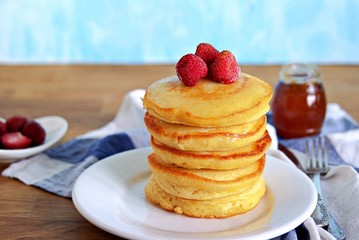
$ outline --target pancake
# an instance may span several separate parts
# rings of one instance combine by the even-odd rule
[[[265,193],[266,189],[265,183],[262,177],[257,180],[250,189],[244,192],[220,198],[204,200],[203,201],[180,198],[172,195],[166,192],[160,187],[152,176],[147,184],[145,188],[145,194],[150,201],[164,209],[189,216],[193,217],[208,218],[224,218],[239,214],[245,213],[253,209],[258,204]]]
[[[147,112],[145,115],[144,119],[146,127],[150,134],[158,141],[168,146],[182,150],[195,151],[224,151],[233,150],[244,146],[256,141],[261,138],[266,130],[266,116],[264,115],[257,119],[251,122],[242,124],[216,128],[212,127],[205,127],[205,128],[189,126],[181,124],[168,123],[153,116]]]
[[[191,169],[181,168],[174,165],[170,165],[162,162],[154,153],[148,156],[148,163],[152,171],[154,177],[161,188],[166,192],[174,196],[182,198],[199,200],[203,200],[227,196],[239,193],[247,190],[261,177],[265,163],[265,155],[253,164],[244,168],[238,168],[231,170],[225,170]]]
[[[254,121],[262,117],[269,109],[269,102],[272,96],[272,89],[269,84],[249,74],[241,73],[241,75],[235,83],[229,84],[222,84],[206,79],[201,79],[196,86],[192,87],[185,86],[175,75],[155,82],[149,86],[143,99],[143,106],[150,114],[166,122],[202,127],[219,127],[235,125]]]
[[[229,151],[209,151],[205,152],[199,151],[185,151],[170,147],[161,143],[152,137],[151,140],[151,146],[156,155],[164,162],[168,164],[173,164],[183,168],[200,169],[207,169],[226,170],[238,168],[243,168],[249,166],[262,157],[270,146],[271,142],[271,139],[267,131],[266,131],[262,138],[241,148]]]

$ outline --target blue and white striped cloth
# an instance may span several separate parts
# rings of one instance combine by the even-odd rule
[[[102,128],[90,132],[60,145],[52,148],[40,154],[27,159],[22,160],[12,164],[2,172],[2,176],[16,178],[28,185],[32,185],[61,196],[66,197],[71,197],[71,191],[76,178],[87,168],[98,161],[114,154],[136,148],[146,147],[150,145],[150,137],[145,128],[143,121],[144,111],[142,107],[141,96],[142,98],[145,90],[135,90],[128,93],[125,97],[119,111],[113,121],[112,121]],[[344,113],[338,105],[333,105],[328,107],[328,113],[326,123],[323,131],[327,133],[340,132],[358,129],[358,125],[349,118],[351,117],[342,113],[338,119],[338,112]],[[306,239],[331,239],[329,234],[325,231],[316,227],[313,220],[310,217],[306,222],[302,224],[295,229],[275,239],[289,240]],[[286,145],[301,151],[303,145],[301,140],[290,140],[276,139],[275,133],[272,133],[273,140],[278,141]],[[337,158],[331,158],[331,163],[336,165],[349,162],[344,161],[336,152],[335,146],[331,148],[337,154]],[[356,159],[351,165],[355,167],[359,167],[359,159]],[[359,146],[359,131],[358,133],[357,144]],[[268,118],[270,123],[271,117],[269,113]],[[359,230],[358,224],[356,229]]]
[[[43,153],[31,158],[28,160],[14,164],[9,170],[5,170],[3,174],[16,177],[27,184],[36,186],[45,190],[64,197],[71,197],[71,191],[74,183],[78,176],[87,168],[96,162],[114,154],[136,148],[144,147],[149,145],[148,136],[148,132],[139,130],[112,134],[101,139],[89,138],[85,138],[75,139],[61,145],[48,150]],[[140,142],[135,142],[139,139],[143,140]]]

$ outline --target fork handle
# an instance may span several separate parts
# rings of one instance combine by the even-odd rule
[[[328,212],[329,216],[329,222],[328,229],[327,229],[329,233],[330,233],[338,240],[342,240],[346,239],[346,237],[345,232],[343,228],[341,228],[332,215]]]
[[[320,175],[319,173],[315,173],[311,175],[312,180],[316,188],[318,194],[318,198],[316,207],[314,211],[311,215],[317,226],[323,227],[324,226],[328,226],[329,222],[329,217],[328,212],[324,203],[321,191],[320,182]]]

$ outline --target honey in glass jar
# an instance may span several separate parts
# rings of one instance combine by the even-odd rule
[[[321,74],[319,69],[317,66],[308,64],[287,64],[281,70],[279,76],[279,80],[276,86],[271,108],[273,115],[273,121],[278,135],[283,138],[296,138],[319,134],[321,130],[324,121],[326,110],[326,98],[324,88],[321,79]]]

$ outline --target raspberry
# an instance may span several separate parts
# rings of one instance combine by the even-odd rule
[[[10,132],[12,132],[21,131],[23,126],[28,122],[28,118],[27,118],[23,116],[13,116],[7,119],[6,120],[7,131]]]
[[[26,123],[22,130],[22,134],[31,139],[32,141],[32,146],[37,146],[43,143],[45,139],[46,133],[42,126],[40,124],[33,120],[31,120],[27,123]]]
[[[195,54],[196,55],[203,59],[206,63],[209,69],[210,66],[214,61],[220,54],[220,52],[210,44],[206,43],[201,43],[197,46]]]
[[[31,139],[21,134],[21,132],[17,132],[6,133],[1,137],[3,146],[6,149],[21,149],[29,147],[31,143]]]
[[[234,56],[230,51],[226,50],[225,50],[220,53],[220,54],[215,60],[212,65],[211,65],[209,70],[209,74],[212,79],[213,80],[220,83],[227,84],[234,83],[238,79],[240,71],[240,68]]]
[[[178,78],[182,81],[184,85],[188,86],[192,86],[196,85],[200,78],[207,76],[208,70],[208,68],[205,62],[199,57],[193,54],[189,54],[185,55],[177,62],[176,67],[176,71]]]

